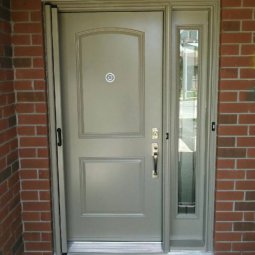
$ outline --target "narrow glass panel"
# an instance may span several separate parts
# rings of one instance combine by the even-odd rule
[[[198,82],[199,58],[199,30],[181,29],[179,31],[179,105],[179,111],[178,115],[179,119],[179,141],[178,150],[179,158],[178,167],[179,165],[178,174],[178,214],[191,214],[195,213],[196,205],[196,191],[195,187],[196,185],[195,181],[196,171],[196,154],[197,148],[196,144],[197,132],[198,90],[199,86]]]

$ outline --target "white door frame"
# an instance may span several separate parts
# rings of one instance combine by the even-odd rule
[[[63,150],[61,146],[57,146],[57,134],[56,129],[62,127],[60,89],[61,91],[58,37],[58,25],[57,18],[59,12],[96,11],[162,11],[164,15],[163,62],[163,134],[169,136],[169,140],[163,137],[163,180],[162,237],[162,251],[166,253],[170,251],[170,229],[171,225],[170,218],[170,182],[170,171],[173,166],[171,163],[175,154],[175,144],[170,142],[174,140],[174,133],[175,126],[169,117],[174,115],[175,108],[171,102],[176,102],[176,89],[171,86],[171,73],[175,71],[171,65],[171,15],[174,10],[206,10],[209,14],[209,45],[211,45],[208,62],[209,67],[208,74],[208,82],[210,97],[208,104],[209,108],[208,123],[216,122],[217,113],[218,62],[219,32],[219,0],[197,0],[193,1],[181,0],[92,0],[85,1],[77,0],[42,0],[44,8],[45,37],[47,68],[48,101],[49,123],[50,164],[52,183],[52,198],[53,204],[52,208],[53,220],[54,252],[57,254],[67,253],[65,211],[63,157]],[[205,232],[204,238],[205,242],[204,251],[213,251],[214,205],[215,167],[216,155],[216,132],[209,132],[208,139],[208,150],[206,184]]]

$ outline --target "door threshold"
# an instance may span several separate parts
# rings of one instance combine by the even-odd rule
[[[140,254],[138,255],[147,254],[161,254],[163,253],[162,248],[162,243],[160,242],[68,242],[68,254],[95,254]]]

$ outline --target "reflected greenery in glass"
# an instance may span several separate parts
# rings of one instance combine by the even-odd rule
[[[196,154],[197,148],[196,144],[197,132],[197,110],[198,92],[199,86],[198,81],[199,59],[199,31],[190,29],[180,29],[179,32],[179,107],[178,115],[179,119],[179,138],[178,153],[179,157],[178,162],[178,214],[191,214],[195,213],[196,207],[196,191],[195,187],[196,183],[195,181],[196,171]]]

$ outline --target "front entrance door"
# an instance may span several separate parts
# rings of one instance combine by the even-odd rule
[[[161,241],[162,199],[162,76],[163,12],[109,12],[95,13],[60,13],[59,18],[60,39],[61,93],[63,125],[64,162],[67,234],[67,241],[72,242],[95,241]]]

